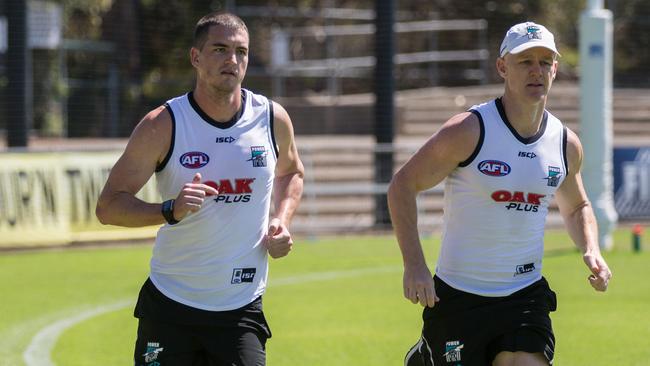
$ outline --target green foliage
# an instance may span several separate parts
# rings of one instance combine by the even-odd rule
[[[115,1],[113,0],[60,0],[64,10],[63,19],[63,34],[65,38],[80,39],[99,39],[101,36],[101,26],[103,22],[103,18]]]
[[[620,70],[622,75],[615,75],[615,78],[621,83],[635,85],[641,82],[650,83],[650,73],[648,73],[648,65],[650,61],[650,23],[648,15],[650,4],[644,0],[630,0],[621,2],[617,9],[614,27],[615,69]]]
[[[62,135],[67,126],[69,137],[106,134],[114,122],[111,112],[118,113],[117,133],[127,137],[142,116],[171,97],[188,91],[194,84],[194,71],[190,64],[188,55],[195,23],[204,14],[230,6],[229,10],[236,12],[238,7],[263,5],[294,8],[305,16],[288,17],[271,11],[267,16],[244,16],[250,31],[251,48],[248,77],[243,84],[267,95],[272,90],[269,69],[272,50],[271,27],[287,28],[309,26],[368,23],[360,20],[329,19],[315,15],[310,11],[327,8],[374,9],[375,0],[314,0],[261,2],[253,0],[222,0],[200,1],[166,0],[57,0],[63,7],[63,37],[67,39],[104,42],[114,46],[114,52],[98,53],[89,49],[68,51],[65,60],[70,90],[59,91],[65,77],[58,74],[58,57],[35,57],[34,128],[43,134]],[[484,19],[488,22],[487,33],[476,36],[476,32],[454,32],[403,34],[396,36],[398,52],[420,52],[435,48],[439,50],[471,49],[484,38],[490,55],[488,63],[492,65],[504,34],[511,25],[528,20],[543,23],[555,33],[562,57],[560,61],[560,79],[578,79],[579,54],[578,49],[579,18],[586,5],[586,0],[513,0],[476,2],[472,0],[410,0],[395,2],[397,21]],[[647,70],[650,63],[650,6],[646,0],[605,1],[614,13],[614,85],[642,87],[650,85],[650,74]],[[401,89],[431,86],[431,66],[426,64],[396,66],[396,86]],[[324,59],[326,46],[324,38],[292,39],[289,49],[293,60]],[[374,40],[371,36],[348,36],[336,46],[335,57],[369,56],[373,54]],[[443,63],[436,82],[442,86],[464,85],[475,82],[465,77],[465,70],[477,68],[476,63]],[[326,79],[295,78],[285,82],[286,95],[298,96],[327,91]],[[340,80],[343,93],[372,92],[372,71],[368,70],[366,78]],[[119,102],[114,110],[109,103],[107,82],[109,70],[116,67],[118,74]],[[502,81],[492,66],[488,70],[488,81],[495,84]],[[0,89],[6,93],[6,77],[0,77]],[[0,114],[0,125],[5,121]]]

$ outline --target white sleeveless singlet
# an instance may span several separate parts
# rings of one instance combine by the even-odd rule
[[[175,225],[164,224],[158,232],[152,256],[150,277],[155,286],[166,296],[178,302],[199,309],[214,311],[232,310],[244,306],[263,294],[266,286],[268,269],[267,252],[261,243],[267,227],[277,154],[277,147],[274,139],[272,104],[267,98],[242,89],[244,100],[241,116],[238,120],[220,124],[213,120],[199,108],[191,93],[169,100],[165,106],[172,116],[173,126],[172,144],[167,157],[156,172],[157,185],[163,200],[176,198],[185,183],[190,183],[197,172],[202,174],[202,183],[215,187],[220,193],[216,196],[207,197],[199,211],[188,215]]]
[[[500,99],[472,107],[470,111],[480,118],[481,134],[477,148],[469,159],[458,166],[446,180],[443,225],[442,246],[436,269],[437,276],[451,286],[459,290],[484,296],[506,296],[533,283],[541,278],[544,228],[549,204],[556,190],[567,174],[566,149],[566,129],[558,119],[546,111],[537,135],[527,138],[521,137],[508,121]]]

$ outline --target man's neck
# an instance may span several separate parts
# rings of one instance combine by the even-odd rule
[[[546,101],[546,97],[538,102],[535,103],[519,100],[505,92],[501,99],[507,117],[509,122],[521,137],[529,137],[535,135],[538,131],[540,127],[544,113]]]
[[[197,85],[193,92],[193,96],[196,102],[203,111],[211,118],[216,121],[223,122],[230,121],[241,107],[241,88],[239,87],[233,92],[224,93],[209,91],[207,89]]]

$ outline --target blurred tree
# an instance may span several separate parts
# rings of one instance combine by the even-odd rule
[[[575,80],[578,74],[577,69],[579,65],[579,49],[578,42],[579,36],[578,32],[580,15],[585,8],[585,0],[534,0],[538,3],[539,13],[539,21],[550,29],[556,36],[556,42],[559,50],[562,55],[560,59],[559,79],[565,79]]]
[[[104,15],[102,25],[102,39],[112,43],[117,50],[109,56],[111,64],[116,64],[119,72],[120,99],[119,124],[117,134],[122,135],[130,133],[134,122],[141,118],[144,113],[142,89],[143,80],[142,44],[143,40],[141,26],[142,13],[139,0],[114,0],[110,8]]]
[[[63,67],[67,81],[65,105],[67,124],[67,136],[72,137],[95,136],[101,136],[108,123],[107,102],[107,94],[106,81],[110,64],[114,57],[108,52],[99,53],[96,49],[96,42],[105,40],[102,27],[105,22],[104,17],[113,4],[113,0],[59,0],[63,7],[63,36],[65,40],[82,41],[85,45],[63,51]]]
[[[614,79],[615,85],[628,86],[650,85],[650,74],[649,70],[650,60],[650,3],[646,0],[630,0],[622,1],[614,1],[616,5],[614,10],[615,14],[614,35]]]

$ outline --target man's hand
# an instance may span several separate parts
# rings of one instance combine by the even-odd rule
[[[265,237],[263,242],[272,258],[280,258],[286,256],[291,251],[293,242],[290,233],[284,224],[282,224],[278,218],[273,218],[270,222],[267,235]]]
[[[405,266],[403,280],[404,296],[413,303],[415,304],[419,302],[421,306],[433,307],[440,299],[435,295],[434,282],[431,273],[426,265],[427,264],[410,267],[411,266]]]
[[[174,218],[180,221],[188,214],[191,212],[196,212],[201,208],[206,196],[213,195],[217,195],[218,191],[212,187],[201,183],[202,178],[200,173],[196,173],[191,183],[186,183],[178,195],[174,203]]]
[[[596,291],[606,291],[608,286],[609,281],[612,277],[612,274],[606,263],[604,259],[600,253],[592,253],[588,252],[583,255],[583,259],[585,263],[592,273],[588,278],[591,285]]]

